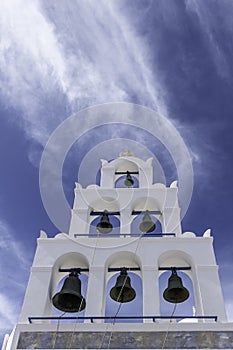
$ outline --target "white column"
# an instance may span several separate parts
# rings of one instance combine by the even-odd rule
[[[104,267],[91,267],[90,271],[89,272],[88,285],[86,301],[86,309],[85,316],[104,316],[105,312],[105,296],[106,292],[105,283],[105,271]]]
[[[86,209],[72,210],[71,213],[71,221],[70,225],[69,234],[70,235],[74,237],[75,234],[88,234],[89,232],[89,212],[88,208]]]
[[[106,188],[114,188],[115,183],[115,168],[111,166],[101,167],[101,172],[100,187]]]
[[[223,322],[227,322],[225,307],[221,287],[219,278],[218,273],[218,266],[196,266],[196,270],[200,295],[198,296],[200,301],[201,307],[203,311],[203,316],[218,316],[218,321]]]
[[[158,267],[153,266],[153,267],[148,266],[144,266],[143,268],[142,266],[142,279],[143,307],[143,316],[159,316],[160,314],[160,306],[159,285],[159,274]],[[154,322],[151,320],[144,320],[144,322]]]
[[[131,221],[131,209],[127,208],[124,208],[120,213],[120,233],[123,234],[128,234],[130,233]]]
[[[21,313],[20,318],[20,322],[27,323],[28,321],[28,317],[32,316],[36,317],[51,316],[52,305],[51,302],[51,297],[49,293],[52,272],[52,268],[48,267],[32,267],[28,285],[27,288]]]
[[[178,208],[164,208],[162,215],[163,219],[163,232],[166,233],[175,233],[180,236],[181,232],[180,213],[180,208],[176,207]]]

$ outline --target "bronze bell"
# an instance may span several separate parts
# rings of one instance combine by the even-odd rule
[[[53,305],[58,309],[64,312],[70,312],[70,313],[83,311],[82,310],[85,308],[86,304],[85,300],[81,294],[81,282],[78,276],[77,272],[71,272],[69,276],[65,279],[63,286],[60,292],[57,293],[53,296],[52,301]]]
[[[148,233],[153,232],[155,230],[156,226],[154,222],[152,220],[150,216],[148,211],[146,211],[144,215],[141,223],[139,227],[141,232]]]
[[[126,180],[125,178],[124,184],[128,187],[130,187],[134,185],[134,181],[131,176],[129,172],[130,171],[127,171]]]
[[[175,267],[174,269],[173,267],[171,276],[169,278],[168,282],[168,286],[165,290],[163,294],[164,299],[169,302],[174,303],[180,303],[185,301],[189,296],[189,291],[184,287],[182,283],[182,279],[178,276]]]
[[[107,212],[108,211],[104,211],[104,212],[100,221],[97,225],[97,227],[96,225],[98,231],[100,232],[98,233],[110,233],[112,231],[113,227],[109,220],[109,218]]]
[[[123,267],[117,279],[115,286],[110,290],[110,297],[114,300],[121,303],[124,303],[132,301],[136,296],[136,294],[135,290],[131,287],[130,278],[127,273],[127,270]]]

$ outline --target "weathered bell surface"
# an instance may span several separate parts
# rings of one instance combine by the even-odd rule
[[[104,212],[100,221],[97,225],[97,230],[101,233],[110,233],[112,231],[113,227],[109,220],[109,218],[107,212]]]
[[[135,290],[131,287],[130,278],[128,275],[126,270],[124,269],[123,268],[120,274],[117,278],[116,284],[115,285],[110,291],[110,295],[112,299],[118,302],[123,303],[129,302],[133,300],[136,296],[136,294]]]
[[[124,182],[124,184],[128,187],[130,187],[134,185],[134,181],[131,176],[129,172],[127,172],[126,178]]]
[[[172,273],[168,281],[168,286],[165,290],[163,294],[164,299],[169,302],[174,303],[180,303],[185,301],[189,296],[189,291],[184,287],[182,283],[182,279],[178,276],[175,270],[172,270]]]
[[[154,222],[152,220],[147,210],[143,217],[142,221],[139,227],[141,232],[148,233],[153,232],[155,230],[156,226]]]
[[[81,282],[78,276],[74,274],[71,273],[65,280],[62,288],[60,292],[57,293],[53,296],[52,301],[53,305],[58,309],[64,312],[70,312],[70,313],[83,311],[82,310],[85,308],[86,304],[85,300],[81,294]]]

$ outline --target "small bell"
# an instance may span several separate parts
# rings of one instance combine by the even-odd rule
[[[154,222],[152,220],[150,216],[148,211],[146,211],[144,215],[141,223],[139,227],[141,232],[148,233],[153,232],[155,230],[156,226]]]
[[[110,297],[114,300],[121,303],[124,303],[132,301],[136,296],[136,292],[135,291],[131,286],[130,279],[125,268],[122,268],[120,274],[117,278],[117,280],[115,285],[110,291]]]
[[[174,269],[173,267],[171,276],[169,278],[168,282],[168,286],[165,290],[163,294],[164,299],[169,302],[174,303],[179,303],[183,302],[187,299],[189,298],[189,291],[184,287],[182,283],[182,279],[178,276],[175,267]]]
[[[60,292],[57,293],[53,296],[52,301],[53,305],[58,309],[64,312],[70,312],[70,313],[83,311],[82,310],[85,308],[86,304],[85,300],[81,294],[81,282],[78,276],[77,272],[71,272],[69,276],[65,279],[63,286]]]
[[[134,181],[131,176],[128,170],[127,173],[126,178],[124,182],[125,186],[130,187],[134,185]]]
[[[108,211],[104,211],[104,212],[100,221],[97,225],[97,227],[96,225],[98,231],[100,232],[98,233],[110,233],[112,231],[113,227],[109,220],[109,218],[107,212]]]

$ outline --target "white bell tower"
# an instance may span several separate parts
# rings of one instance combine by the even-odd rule
[[[101,171],[100,186],[95,184],[83,188],[81,184],[76,183],[69,233],[59,233],[53,238],[48,238],[45,232],[41,231],[19,322],[9,341],[5,345],[6,349],[20,349],[63,348],[88,349],[113,348],[121,349],[134,348],[151,349],[172,348],[172,343],[175,349],[203,348],[203,338],[207,333],[206,348],[222,349],[229,345],[232,333],[230,325],[227,321],[222,293],[213,246],[213,238],[208,230],[200,237],[191,232],[182,232],[178,199],[178,189],[176,180],[168,187],[160,183],[153,183],[153,175],[152,158],[145,161],[126,151],[113,161],[101,160]],[[130,316],[126,323],[117,322],[114,314],[112,324],[106,323],[105,311],[106,305],[106,287],[109,280],[114,274],[118,277],[123,268],[127,272],[134,271],[142,280],[142,295],[138,296],[135,286],[136,298],[141,298],[143,314],[135,323]],[[193,285],[193,295],[197,317],[188,322],[176,322],[175,317],[170,320],[162,318],[160,308],[159,277],[164,271],[172,268],[179,274],[180,269],[189,276]],[[86,305],[82,323],[77,323],[78,313],[66,313],[65,316],[75,316],[63,324],[64,313],[60,315],[59,320],[52,319],[54,307],[52,301],[60,280],[75,270],[87,275],[87,292],[84,296]],[[135,226],[134,221],[138,216],[143,225]],[[226,335],[225,344],[221,339],[221,331]],[[160,228],[160,232],[155,229],[155,225]],[[106,344],[105,337],[110,339]]]

